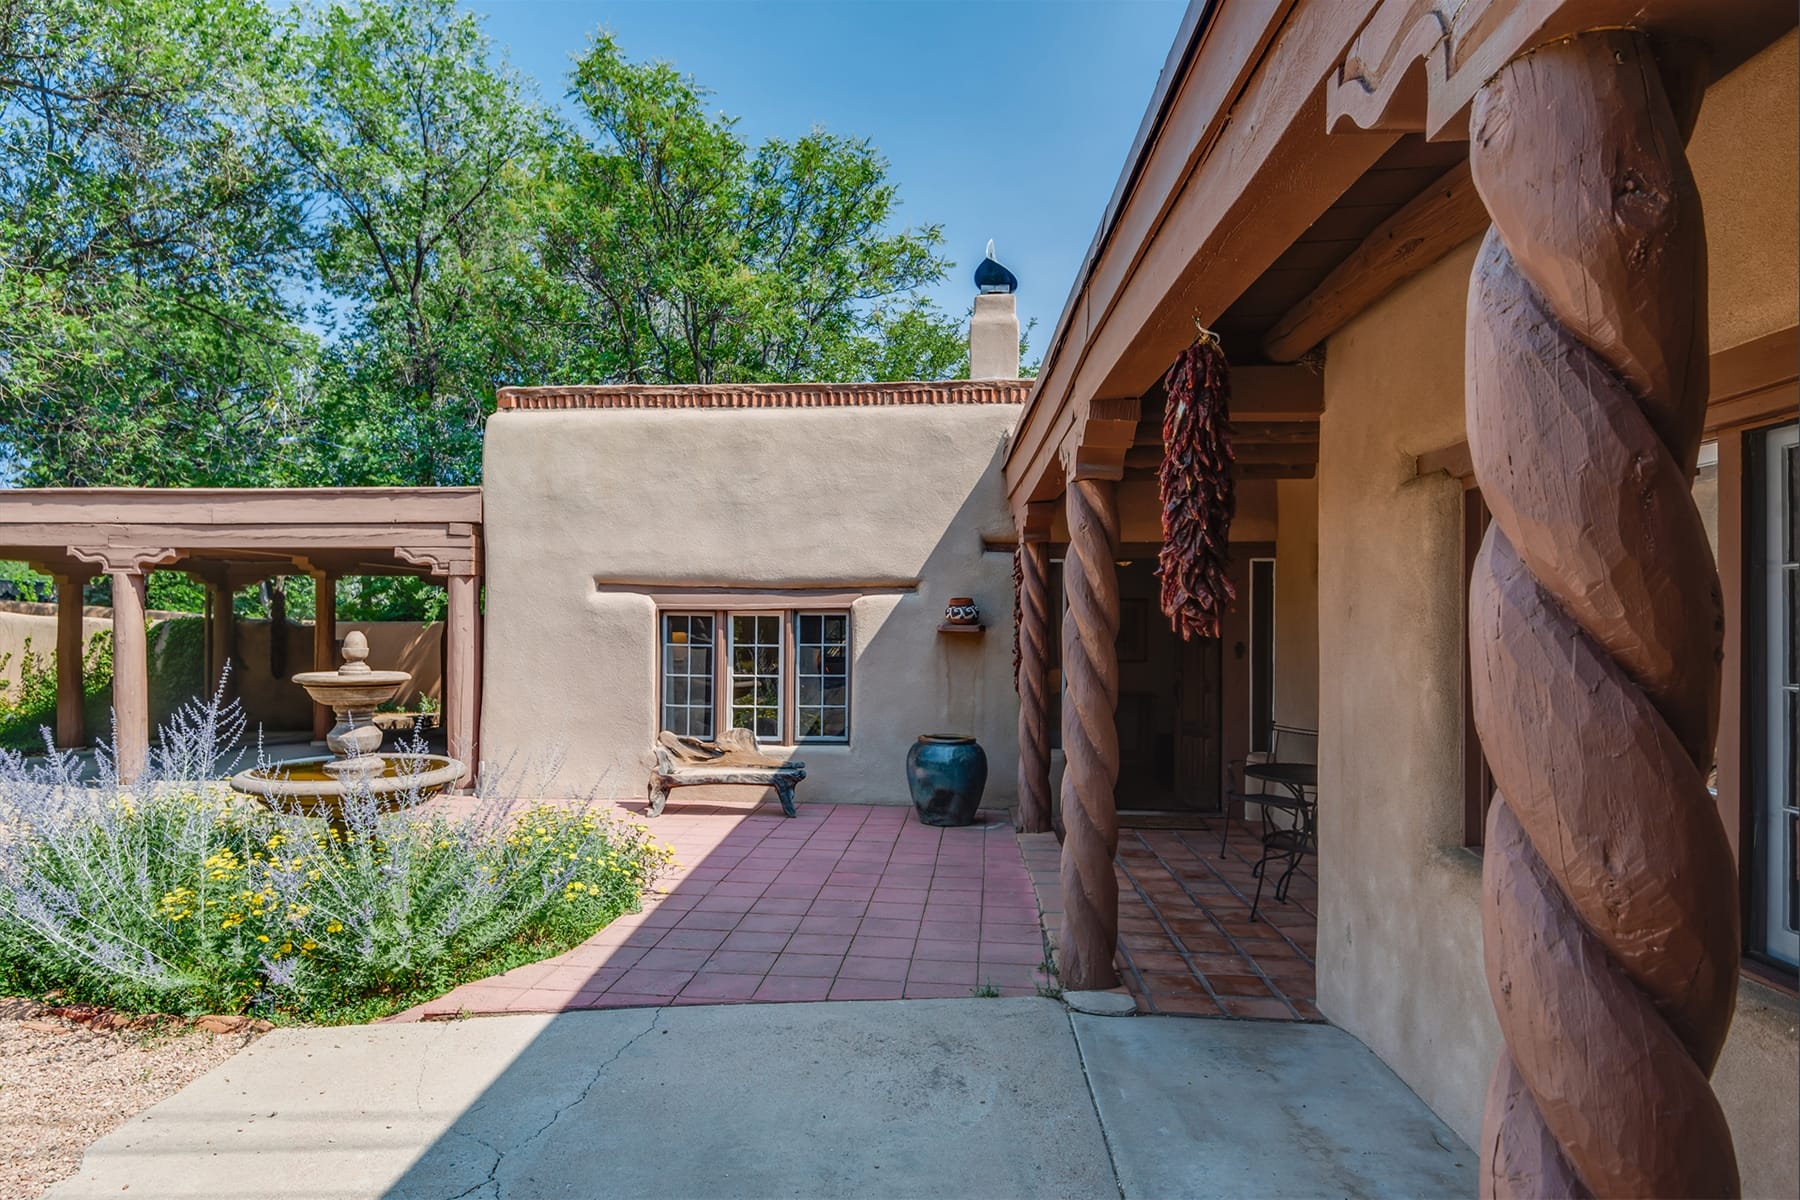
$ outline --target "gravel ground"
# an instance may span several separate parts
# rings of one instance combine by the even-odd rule
[[[106,1019],[71,1020],[31,1000],[0,999],[0,1200],[29,1200],[75,1170],[84,1150],[94,1140],[142,1110],[171,1095],[260,1036],[254,1027],[227,1033],[214,1033],[189,1022],[136,1022],[139,1027],[105,1028]]]

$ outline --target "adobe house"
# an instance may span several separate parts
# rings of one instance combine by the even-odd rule
[[[800,803],[904,803],[903,752],[917,733],[971,731],[990,754],[988,805],[1013,804],[1022,831],[1063,830],[1058,961],[1068,987],[1113,986],[1120,903],[1113,861],[1121,822],[1221,814],[1233,763],[1256,753],[1317,761],[1317,1008],[1372,1048],[1482,1157],[1484,1194],[1791,1195],[1800,1189],[1795,747],[1800,337],[1800,41],[1791,4],[1697,0],[1197,0],[1190,7],[1035,380],[1019,380],[1009,297],[979,301],[969,383],[508,388],[490,425],[479,497],[413,497],[392,529],[323,493],[277,519],[243,497],[180,517],[153,496],[104,497],[109,518],[63,494],[0,498],[0,553],[111,574],[128,607],[149,567],[183,561],[429,571],[451,586],[451,750],[490,765],[554,742],[570,776],[638,797],[658,730],[707,737],[737,726],[808,761]],[[1204,328],[1230,358],[1237,509],[1228,534],[1236,601],[1216,639],[1177,640],[1157,610],[1164,375]],[[943,631],[946,601],[974,596],[986,628]],[[136,711],[121,731],[138,748],[149,735]],[[143,656],[121,617],[122,664]]]
[[[900,802],[900,758],[913,735],[948,726],[977,733],[993,757],[989,801],[1015,802],[1022,830],[1064,827],[1059,961],[1069,986],[1112,986],[1119,897],[1113,867],[1121,810],[1219,811],[1229,762],[1269,748],[1276,726],[1316,730],[1319,823],[1318,1008],[1375,1050],[1484,1157],[1484,1192],[1792,1195],[1796,1185],[1794,706],[1796,267],[1796,39],[1791,5],[1627,2],[1225,1],[1191,7],[1036,379],[1029,384],[514,389],[490,425],[485,486],[489,572],[484,744],[489,758],[552,736],[578,767],[634,783],[657,728],[700,734],[738,723],[818,764],[801,802]],[[1155,610],[1163,377],[1200,327],[1215,333],[1231,362],[1238,512],[1229,534],[1238,604],[1216,640],[1180,643]],[[936,630],[944,599],[975,595],[990,629],[970,642]],[[1009,559],[1019,548],[1019,686],[1011,678]],[[844,669],[813,674],[831,649]]]

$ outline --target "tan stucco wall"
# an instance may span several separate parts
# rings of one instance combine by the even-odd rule
[[[1334,335],[1328,346],[1318,488],[1319,555],[1320,855],[1319,1004],[1323,1013],[1373,1047],[1465,1140],[1476,1140],[1484,1085],[1499,1041],[1480,961],[1479,859],[1461,848],[1460,743],[1461,736],[1460,485],[1444,476],[1414,479],[1414,456],[1462,437],[1462,315],[1474,246],[1453,254]]]
[[[1478,1135],[1483,1096],[1499,1042],[1480,959],[1479,858],[1462,848],[1461,735],[1460,486],[1442,475],[1417,480],[1412,457],[1463,437],[1463,317],[1473,242],[1357,317],[1328,343],[1318,502],[1321,757],[1319,1003],[1324,1014],[1369,1044],[1466,1140]],[[1694,159],[1708,216],[1711,318],[1715,349],[1791,325],[1795,318],[1795,38],[1791,36],[1717,86],[1706,99]],[[1747,1195],[1794,1195],[1800,1188],[1800,1117],[1796,1117],[1796,1005],[1793,999],[1745,982],[1738,1017],[1713,1081],[1733,1127]],[[1757,164],[1714,143],[1763,146]]]
[[[1689,156],[1701,193],[1706,222],[1710,279],[1709,337],[1715,351],[1794,326],[1800,313],[1800,103],[1800,33],[1792,32],[1715,84],[1707,94],[1689,146]]]
[[[852,606],[851,739],[847,746],[810,744],[796,754],[809,765],[800,800],[907,803],[903,758],[917,734],[948,729],[975,732],[989,755],[988,805],[1011,803],[1016,791],[1016,702],[1011,683],[1011,553],[984,549],[983,537],[1012,537],[999,469],[1002,440],[1020,411],[1010,404],[821,409],[561,411],[500,412],[488,423],[483,484],[487,562],[482,743],[486,762],[555,745],[565,752],[564,784],[586,787],[600,780],[612,795],[641,795],[646,775],[642,762],[658,726],[655,591],[708,588],[868,591]],[[979,638],[938,634],[945,602],[953,595],[972,595],[983,609],[989,631]]]
[[[1319,660],[1318,619],[1318,483],[1314,480],[1281,480],[1277,484],[1274,697],[1275,720],[1281,724],[1316,730],[1318,726],[1318,682]]]

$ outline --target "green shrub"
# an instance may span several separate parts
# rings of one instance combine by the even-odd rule
[[[57,702],[55,658],[36,654],[28,637],[24,643],[20,660],[21,678],[17,681],[0,681],[0,749],[33,752],[44,750],[44,729],[55,727]],[[110,693],[112,670],[112,651],[110,634],[100,630],[89,638],[83,656],[83,692],[87,707],[92,708],[95,697],[104,697]],[[8,658],[0,656],[0,670],[5,667]]]
[[[457,984],[569,949],[639,902],[671,855],[641,828],[584,805],[523,807],[489,797],[469,816],[376,811],[372,802],[352,806],[347,830],[272,811],[219,785],[77,785],[68,759],[37,769],[15,756],[0,757],[0,993],[47,994],[147,1013],[251,1012],[279,1020],[334,1021],[371,1019],[440,994]],[[211,760],[202,752],[184,764]]]

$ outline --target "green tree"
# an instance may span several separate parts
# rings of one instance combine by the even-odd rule
[[[704,91],[665,63],[629,63],[612,37],[602,32],[576,64],[570,94],[593,135],[561,138],[545,188],[547,201],[541,255],[547,294],[535,307],[561,349],[560,377],[627,382],[697,382],[941,377],[959,372],[967,355],[962,330],[919,294],[947,271],[939,225],[889,231],[899,197],[884,160],[869,143],[816,130],[792,142],[772,139],[753,149],[736,133],[734,119],[706,112]]]
[[[0,0],[0,436],[12,475],[21,483],[186,485],[249,482],[292,418],[296,372],[310,348],[284,295],[299,260],[300,211],[263,120],[272,22],[253,0]]]
[[[527,181],[544,143],[546,121],[511,74],[497,63],[475,17],[457,11],[453,0],[395,0],[349,7],[336,4],[306,13],[292,45],[292,66],[299,81],[281,118],[282,135],[317,204],[316,273],[324,290],[344,308],[348,325],[322,362],[315,425],[295,459],[298,474],[337,483],[465,484],[479,481],[480,428],[497,382],[508,378],[514,354],[506,280],[527,237],[509,193]]]

